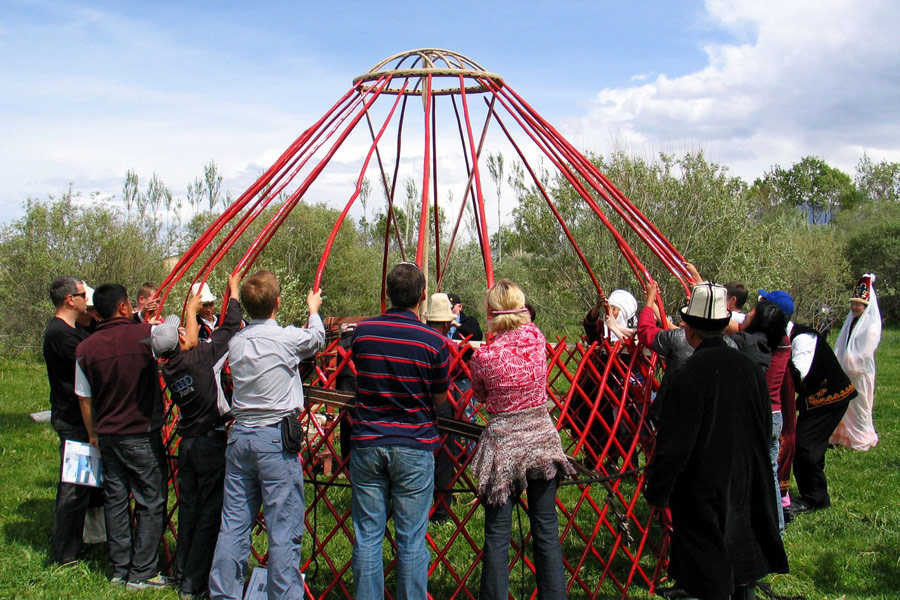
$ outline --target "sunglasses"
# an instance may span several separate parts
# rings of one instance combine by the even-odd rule
[[[70,294],[70,296],[75,297],[80,297],[86,299],[86,292],[83,291],[83,292],[72,294]]]

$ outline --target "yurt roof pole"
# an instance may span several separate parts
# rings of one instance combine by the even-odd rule
[[[487,234],[487,226],[484,207],[484,202],[477,158],[473,163],[476,193],[475,197],[478,209],[478,216],[481,222],[480,241],[486,276],[486,283],[488,288],[492,288],[494,284],[494,277],[489,238]],[[474,156],[476,155],[474,139],[464,83],[464,78],[460,74],[460,92],[470,152]]]
[[[317,291],[320,287],[324,270],[337,235],[351,207],[360,194],[365,173],[373,154],[377,149],[378,143],[385,131],[393,116],[402,96],[398,94],[386,118],[368,151],[357,179],[356,186],[334,226],[325,245],[315,276],[313,287]],[[409,82],[403,84],[404,89]]]
[[[472,195],[473,207],[475,203],[473,190],[474,172],[470,167],[468,154],[465,143],[462,125],[455,101],[453,102],[463,155],[468,176],[466,185],[462,194],[459,212],[445,256],[444,263],[438,279],[438,290],[440,290],[444,273],[445,273],[465,211],[468,196]],[[475,158],[477,162],[480,158],[492,115],[495,98],[492,96],[479,142]],[[476,226],[480,241],[481,221],[476,218]],[[477,215],[477,211],[472,211]]]

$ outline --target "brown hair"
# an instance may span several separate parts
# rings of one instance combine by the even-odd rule
[[[240,300],[249,316],[254,319],[268,319],[276,309],[277,300],[281,294],[280,286],[274,273],[267,270],[260,270],[242,282],[240,289]]]
[[[525,306],[525,295],[519,286],[508,278],[502,278],[487,292],[486,303],[492,311],[521,309]],[[506,314],[493,314],[489,324],[489,329],[494,333],[500,333],[513,330],[530,321],[529,312],[525,311],[520,313]]]
[[[393,267],[386,279],[387,294],[394,308],[407,309],[415,307],[420,301],[426,286],[426,282],[423,272],[416,264],[408,262],[402,262]]]
[[[137,291],[136,296],[138,298],[143,297],[149,300],[158,288],[154,283],[150,282],[144,282]]]

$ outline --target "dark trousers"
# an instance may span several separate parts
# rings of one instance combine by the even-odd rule
[[[140,582],[156,575],[159,545],[162,538],[167,498],[167,469],[164,450],[159,431],[153,433],[121,436],[113,435],[100,435],[100,446],[104,477],[103,486],[105,494],[105,516],[112,576],[135,582]],[[135,528],[133,532],[129,498],[129,494],[133,495]]]
[[[178,520],[178,543],[176,557],[176,579],[180,580],[180,588],[183,593],[198,595],[208,593],[208,583],[213,554],[219,530],[223,502],[225,467],[226,433],[222,431],[219,437],[189,437],[181,439],[178,458],[179,462],[178,483],[180,494]]]
[[[62,464],[65,442],[69,440],[87,443],[89,439],[84,424],[72,425],[59,420],[53,420],[52,425],[59,436],[60,470],[60,480],[57,487],[53,532],[50,549],[50,561],[62,564],[75,560],[82,547],[84,523],[93,488],[88,486],[65,483],[61,482]]]
[[[795,452],[793,466],[795,478],[801,499],[814,507],[823,508],[830,505],[830,499],[827,489],[827,482],[825,472],[825,455],[829,438],[843,417],[848,404],[844,403],[838,405],[818,407],[812,410],[801,408],[797,418]]]
[[[558,521],[556,509],[557,480],[534,479],[528,478],[526,492],[528,500],[528,510],[534,554],[535,574],[539,600],[566,599],[566,583],[559,540]],[[502,506],[485,504],[485,533],[480,595],[481,600],[504,600],[508,599],[509,579],[509,550],[512,527],[512,514],[518,495],[509,497]]]

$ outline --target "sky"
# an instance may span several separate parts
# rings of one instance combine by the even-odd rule
[[[788,166],[812,154],[851,174],[863,152],[876,160],[900,161],[900,1],[705,0],[474,2],[368,1],[180,2],[0,1],[0,223],[22,216],[24,200],[61,193],[69,183],[86,195],[119,196],[126,171],[133,168],[145,183],[154,172],[180,197],[209,160],[215,160],[224,177],[223,186],[237,196],[308,126],[352,86],[352,79],[388,56],[413,48],[434,47],[459,51],[502,77],[578,148],[602,154],[617,149],[645,157],[698,150],[750,182],[776,164]]]

